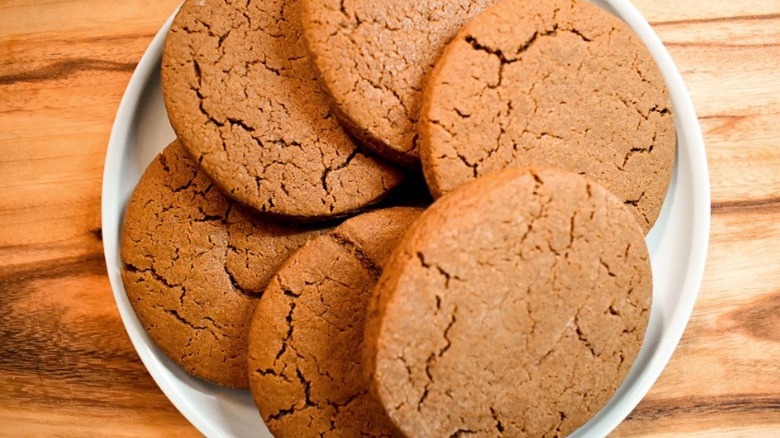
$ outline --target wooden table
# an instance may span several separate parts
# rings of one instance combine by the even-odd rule
[[[101,174],[110,130],[121,95],[138,60],[152,37],[180,0],[46,0],[5,0],[0,3],[0,435],[115,436],[197,435],[196,430],[177,412],[145,371],[121,324],[106,275],[101,242],[100,205]],[[780,150],[780,0],[634,0],[670,50],[692,94],[704,133],[712,186],[712,235],[704,282],[691,321],[669,365],[645,399],[616,431],[615,436],[780,436]]]

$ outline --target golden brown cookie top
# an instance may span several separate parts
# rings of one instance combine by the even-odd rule
[[[148,166],[132,195],[125,214],[121,238],[122,276],[128,298],[144,328],[155,343],[168,357],[190,374],[230,387],[247,387],[246,356],[248,326],[256,300],[263,292],[270,278],[285,259],[308,239],[328,230],[278,224],[244,210],[224,196],[186,153],[176,140]]]
[[[374,294],[366,324],[364,365],[374,392],[398,428],[408,436],[458,436],[458,431],[486,436],[566,436],[602,408],[629,371],[642,342],[648,320],[652,290],[651,269],[642,231],[623,202],[602,187],[579,175],[552,170],[506,169],[462,186],[436,201],[413,225],[388,260]]]
[[[423,88],[428,75],[445,46],[464,24],[495,0],[432,0],[420,1],[392,0],[379,2],[367,0],[301,0],[304,33],[314,66],[324,87],[329,94],[337,114],[355,135],[382,156],[405,165],[419,165],[416,126]]]
[[[397,242],[422,210],[408,207],[398,207],[369,212],[349,219],[328,234],[311,240],[289,258],[274,277],[255,311],[249,339],[249,367],[250,383],[254,399],[266,424],[275,436],[393,436],[397,433],[376,401],[369,393],[362,374],[361,357],[366,307],[382,266]]]
[[[669,184],[675,156],[676,138],[670,102],[663,79],[649,52],[627,26],[617,18],[585,1],[553,0],[534,2],[523,0],[503,0],[478,16],[459,33],[448,47],[430,78],[421,113],[421,157],[426,178],[434,195],[440,195],[478,177],[508,166],[551,166],[585,174],[609,189],[630,206],[646,233],[657,218]]]
[[[220,187],[233,198],[260,211],[303,219],[343,215],[375,202],[401,181],[402,172],[363,153],[331,114],[329,106],[315,79],[302,42],[298,0],[279,0],[244,2],[228,2],[224,0],[188,0],[183,4],[172,25],[164,45],[162,67],[163,94],[171,123],[182,143]]]

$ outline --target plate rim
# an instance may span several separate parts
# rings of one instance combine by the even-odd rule
[[[705,145],[698,117],[690,95],[678,67],[658,35],[647,20],[630,0],[599,0],[608,4],[642,41],[651,53],[663,77],[673,103],[675,118],[679,118],[686,129],[683,133],[687,145],[686,152],[690,158],[692,187],[693,191],[692,214],[691,252],[688,258],[688,270],[681,288],[682,296],[670,318],[671,324],[663,342],[656,349],[656,366],[641,374],[629,392],[633,397],[627,396],[628,401],[616,406],[601,417],[597,431],[606,435],[615,429],[636,407],[648,393],[670,361],[689,322],[702,285],[709,244],[711,221],[711,189]],[[675,127],[678,138],[682,134],[676,120]]]
[[[101,191],[101,226],[103,234],[103,244],[107,273],[116,305],[126,332],[136,352],[139,356],[146,370],[151,376],[155,383],[174,406],[199,432],[208,437],[224,435],[221,431],[203,418],[182,394],[174,386],[169,384],[144,340],[131,324],[138,323],[136,315],[126,306],[119,306],[123,298],[117,285],[122,282],[120,274],[111,270],[118,257],[118,245],[112,244],[119,241],[119,231],[105,225],[111,222],[110,216],[117,201],[105,195],[119,182],[119,175],[110,173],[114,166],[108,164],[121,160],[118,156],[122,155],[126,146],[126,140],[132,129],[133,123],[145,86],[151,79],[161,55],[164,41],[172,22],[180,7],[180,4],[166,20],[147,47],[133,72],[120,102],[112,127],[105,158]],[[121,219],[116,226],[121,227]],[[105,242],[113,242],[110,246]]]

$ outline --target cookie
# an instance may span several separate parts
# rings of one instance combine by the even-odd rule
[[[162,88],[165,103],[172,126],[184,146],[222,190],[237,201],[261,211],[303,220],[345,215],[378,201],[403,179],[402,171],[364,153],[343,129],[334,117],[309,65],[301,35],[298,0],[277,0],[246,2],[228,2],[224,0],[189,0],[184,2],[172,25],[164,44],[162,64]]]
[[[145,330],[162,352],[189,374],[226,386],[240,388],[247,387],[246,364],[247,335],[253,309],[269,280],[283,261],[307,240],[326,231],[298,226],[279,224],[245,210],[224,196],[176,140],[151,163],[141,178],[127,206],[121,236],[122,276],[128,298]]]
[[[629,371],[640,347],[647,326],[652,290],[651,269],[642,231],[623,202],[601,186],[579,175],[560,171],[511,168],[473,181],[436,201],[413,225],[388,260],[370,305],[366,324],[364,365],[372,390],[395,424],[406,436],[564,436],[576,429],[603,407]]]
[[[292,256],[272,279],[266,292],[256,308],[249,337],[249,369],[251,392],[264,420],[274,436],[393,436],[397,434],[378,403],[368,392],[366,382],[362,380],[361,353],[366,307],[385,260],[397,242],[422,210],[416,208],[398,207],[369,212],[347,220],[328,234],[311,240]]]
[[[651,55],[631,29],[617,18],[585,1],[551,0],[532,2],[521,0],[506,0],[494,5],[465,26],[446,49],[430,78],[424,99],[420,125],[422,166],[428,183],[435,196],[448,192],[464,183],[505,167],[527,165],[560,168],[587,175],[613,192],[629,206],[646,233],[657,218],[669,185],[675,156],[676,138],[670,100],[662,77]]]
[[[331,98],[334,110],[351,132],[377,153],[386,158],[407,166],[419,166],[416,127],[422,92],[427,76],[446,45],[464,24],[495,1],[494,0],[418,1],[393,0],[382,2],[366,0],[303,0],[302,14],[304,34],[313,63],[321,82]]]

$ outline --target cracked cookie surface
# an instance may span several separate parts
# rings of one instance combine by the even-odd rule
[[[304,33],[313,64],[324,87],[330,96],[337,114],[356,136],[380,155],[408,166],[419,165],[419,154],[417,146],[417,123],[422,91],[428,75],[445,46],[465,23],[495,1],[493,0],[430,0],[420,1],[392,0],[380,2],[365,0],[303,0],[302,14]]]
[[[269,280],[283,261],[308,239],[328,231],[307,227],[278,224],[242,208],[225,197],[187,154],[176,140],[164,150],[147,168],[131,197],[125,214],[121,237],[122,278],[128,298],[144,328],[155,343],[170,359],[190,374],[225,386],[243,388],[248,386],[246,371],[247,335],[253,309]]]
[[[420,150],[424,173],[434,195],[441,195],[468,181],[505,167],[527,165],[560,168],[587,175],[613,192],[629,206],[644,230],[648,232],[656,220],[667,191],[675,158],[676,136],[670,102],[662,76],[648,50],[625,24],[607,12],[585,1],[555,0],[532,2],[524,0],[505,0],[488,9],[467,25],[450,44],[431,75],[421,111],[420,132]]]
[[[580,175],[559,171],[510,168],[476,180],[437,200],[413,225],[388,260],[370,303],[365,336],[364,365],[372,390],[400,430],[408,436],[566,436],[602,408],[629,371],[641,345],[648,321],[652,289],[651,269],[642,231],[623,202],[602,187]]]
[[[164,100],[172,126],[182,143],[226,194],[242,203],[264,212],[302,219],[338,216],[350,213],[377,201],[403,179],[401,170],[364,153],[348,135],[333,116],[324,94],[317,83],[302,41],[298,0],[240,1],[214,0],[184,1],[165,40],[161,73]]]
[[[364,213],[346,221],[328,234],[312,239],[288,259],[271,281],[255,312],[249,337],[249,366],[250,384],[254,399],[266,424],[275,436],[397,436],[397,432],[384,414],[382,408],[368,392],[362,373],[361,354],[366,307],[385,260],[413,221],[418,217],[422,209],[406,207],[396,207]]]

